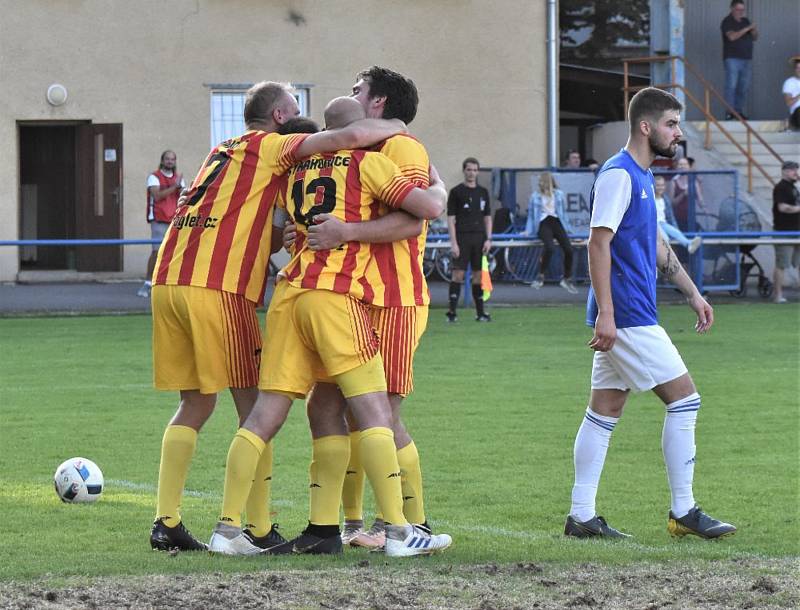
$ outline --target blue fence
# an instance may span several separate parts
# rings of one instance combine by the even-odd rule
[[[742,231],[762,231],[763,227],[756,213],[739,199],[737,173],[733,170],[676,172],[654,166],[653,174],[664,176],[666,185],[665,200],[673,212],[678,227],[690,238],[712,232],[724,232],[733,239]],[[500,204],[500,218],[509,217],[510,232],[519,233],[524,229],[531,194],[538,188],[538,181],[543,172],[551,172],[557,186],[564,194],[566,214],[576,237],[588,234],[590,217],[590,196],[595,174],[587,169],[543,168],[484,168],[479,175],[479,182],[488,189]],[[690,256],[685,248],[675,246],[677,253],[697,284],[705,290],[734,290],[741,285],[740,247],[735,244],[723,243],[711,248],[705,248]],[[576,245],[573,277],[579,281],[588,279],[588,265],[586,251],[578,241]],[[546,279],[554,280],[559,277],[563,265],[558,254],[545,272]],[[521,252],[513,257],[520,260],[533,259],[531,255]],[[726,273],[720,273],[720,258],[726,258]],[[528,266],[532,272],[539,272],[531,260]]]
[[[675,247],[698,287],[707,291],[739,289],[742,285],[743,253],[748,255],[756,244],[742,244],[745,239],[759,239],[761,244],[777,238],[796,238],[800,235],[765,231],[756,213],[738,198],[737,176],[735,171],[694,171],[681,173],[654,168],[654,173],[665,177],[667,184],[667,196],[679,226],[689,238],[702,235],[708,242],[691,256],[684,248]],[[494,212],[496,232],[493,236],[494,281],[530,282],[538,275],[542,246],[537,237],[524,234],[530,198],[542,173],[548,171],[552,173],[558,188],[564,192],[566,213],[573,231],[571,235],[574,251],[573,278],[579,282],[588,280],[588,264],[585,243],[588,236],[590,215],[589,200],[595,174],[587,169],[570,170],[562,168],[483,168],[479,175],[479,182],[489,190],[494,201],[499,203]],[[0,241],[0,246],[54,246],[58,247],[151,245],[159,241],[150,239],[24,239]],[[437,257],[445,258],[449,248],[446,223],[433,223],[428,236],[428,260],[432,265]],[[548,269],[544,270],[545,281],[559,281],[563,267],[561,249],[556,248]]]

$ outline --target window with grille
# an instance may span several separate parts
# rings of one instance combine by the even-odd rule
[[[245,130],[243,115],[243,110],[246,92],[251,84],[231,84],[225,85],[215,84],[209,86],[211,90],[211,109],[210,142],[211,148],[225,140],[242,134]],[[309,108],[309,95],[310,85],[293,85],[295,98],[297,99],[301,115],[307,116]]]

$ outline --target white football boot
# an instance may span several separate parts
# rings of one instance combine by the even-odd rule
[[[418,555],[427,555],[444,550],[452,544],[452,538],[446,534],[431,534],[424,529],[414,525],[386,525],[386,534],[385,551],[387,556],[400,557]]]
[[[222,522],[217,522],[212,534],[209,544],[209,552],[218,554],[246,556],[262,554],[262,549],[252,544],[250,540],[243,534],[242,529]]]

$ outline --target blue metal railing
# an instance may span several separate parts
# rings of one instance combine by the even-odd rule
[[[722,291],[739,289],[741,280],[739,275],[740,257],[740,247],[747,246],[789,244],[800,244],[800,231],[791,232],[781,231],[705,231],[701,232],[686,232],[687,237],[703,236],[703,244],[690,258],[690,270],[695,283],[701,291],[709,290]],[[0,246],[108,246],[149,245],[161,243],[156,239],[23,239],[21,240],[0,240]],[[735,283],[721,283],[705,287],[703,264],[710,247],[733,247],[733,252],[722,252],[717,258],[730,254],[734,257],[733,264],[736,270]],[[542,246],[541,240],[519,233],[500,233],[492,235],[493,248]],[[430,233],[427,239],[427,247],[436,248],[445,248],[450,246],[449,237],[446,233]],[[471,271],[468,267],[465,274],[464,289],[464,300],[467,305],[471,297],[470,287]],[[570,240],[579,245],[585,245],[588,235],[583,233],[570,235]]]

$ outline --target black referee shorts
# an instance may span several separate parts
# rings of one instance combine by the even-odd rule
[[[485,237],[483,233],[464,233],[456,236],[456,240],[460,251],[459,257],[453,261],[453,268],[457,270],[466,270],[468,264],[471,265],[473,273],[480,273],[483,253],[482,249],[485,241]]]

